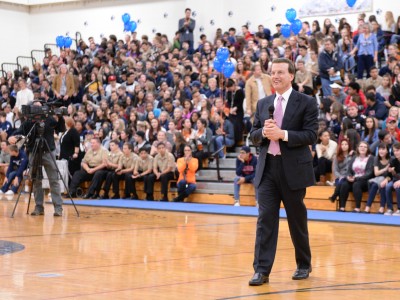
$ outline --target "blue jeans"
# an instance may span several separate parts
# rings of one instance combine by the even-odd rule
[[[323,95],[324,97],[326,96],[330,96],[332,93],[330,85],[331,84],[333,83],[328,79],[322,78],[321,76],[321,82]]]
[[[215,146],[216,151],[220,149],[224,144],[226,147],[230,147],[234,145],[234,139],[231,139],[227,137],[221,136],[217,136],[215,139]],[[224,157],[224,153],[222,150],[218,152],[220,158],[222,158]]]
[[[400,199],[400,189],[395,189],[393,187],[393,180],[386,185],[386,186],[385,190],[387,206],[387,209],[393,210],[393,201],[392,190],[394,189],[395,191],[396,192],[397,204]],[[398,206],[399,208],[399,203]]]
[[[367,202],[366,206],[371,206],[375,198],[378,191],[379,189],[380,195],[380,207],[384,207],[386,203],[386,193],[385,188],[381,189],[379,187],[377,183],[373,182],[369,184],[369,193]]]
[[[234,199],[235,201],[239,201],[240,199],[240,194],[239,196],[240,190],[240,186],[242,186],[237,183],[239,181],[241,177],[239,176],[238,176],[234,178]],[[258,201],[257,192],[255,189],[255,198],[258,203]],[[253,182],[254,181],[250,182],[253,183]]]
[[[400,43],[400,35],[393,34],[391,37],[390,44],[393,44]]]
[[[177,187],[178,191],[178,195],[181,195],[183,192],[185,195],[185,197],[187,197],[191,194],[196,190],[196,184],[192,183],[187,183],[186,180],[182,180],[178,182]]]
[[[368,79],[370,77],[369,72],[369,71],[372,66],[374,66],[374,59],[372,55],[359,55],[358,57],[357,76],[358,79],[362,79],[364,71],[366,71]]]
[[[7,178],[7,182],[5,183],[1,189],[3,192],[4,193],[8,191],[10,187],[10,185],[12,191],[15,193],[17,193],[19,185],[16,186],[12,185],[12,187],[11,185],[17,174],[17,171],[11,171]],[[22,177],[20,176],[18,176],[19,182],[20,183],[22,179]]]

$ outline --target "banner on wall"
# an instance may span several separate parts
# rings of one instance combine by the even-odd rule
[[[372,11],[373,7],[373,0],[357,0],[353,8],[348,5],[346,0],[338,0],[334,1],[330,0],[321,0],[317,1],[313,0],[304,0],[302,7],[297,10],[299,18],[306,17],[328,15],[337,15],[355,13],[360,13],[365,12]]]

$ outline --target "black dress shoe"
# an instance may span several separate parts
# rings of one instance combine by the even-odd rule
[[[308,268],[297,268],[292,277],[293,280],[303,280],[308,278],[310,273],[312,272],[312,268],[311,266]]]
[[[88,194],[90,193],[86,194],[83,196],[83,199],[89,199],[93,198],[94,195],[92,194]]]
[[[101,199],[105,200],[103,199],[109,199],[109,195],[107,194],[103,194],[105,195],[101,196]]]
[[[262,273],[255,273],[249,282],[249,285],[252,286],[259,286],[269,282],[269,277],[266,275]]]
[[[115,195],[110,198],[112,199],[121,199],[119,195]]]

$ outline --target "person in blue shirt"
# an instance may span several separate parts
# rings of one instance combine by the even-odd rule
[[[377,101],[376,99],[376,95],[373,93],[367,93],[366,96],[367,107],[365,113],[366,116],[374,117],[375,118],[379,121],[383,122],[387,117],[388,115],[388,111],[386,107],[383,103]]]
[[[172,73],[168,71],[167,67],[164,65],[162,64],[157,67],[157,71],[156,86],[158,87],[160,86],[162,82],[166,82],[169,87],[173,87],[174,86],[174,82]]]
[[[251,153],[250,147],[246,146],[242,146],[240,153],[236,161],[236,176],[234,179],[234,202],[235,200],[234,206],[240,206],[240,196],[239,194],[240,190],[240,186],[244,183],[252,183],[255,176],[256,167],[257,163],[257,157]],[[257,193],[255,193],[256,203],[258,199],[257,197]]]
[[[355,55],[356,52],[358,52],[357,57],[358,57],[357,78],[362,80],[364,71],[367,71],[367,78],[370,77],[369,73],[369,69],[377,62],[378,56],[378,44],[377,39],[375,34],[371,32],[371,28],[369,24],[362,25],[363,31],[359,36],[356,45],[350,53],[351,55]]]
[[[22,149],[20,151],[16,145],[9,145],[10,158],[10,162],[6,173],[6,177],[3,184],[2,188],[0,190],[0,194],[13,195],[18,192],[17,191],[23,176],[23,172],[26,170],[28,163],[28,159],[25,153]]]
[[[3,140],[7,140],[7,139],[12,133],[13,129],[12,124],[8,121],[6,119],[6,113],[4,112],[0,112],[0,135],[2,139]]]

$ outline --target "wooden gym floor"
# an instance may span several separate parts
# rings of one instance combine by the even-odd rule
[[[398,299],[400,292],[400,228],[396,227],[320,222],[309,222],[313,260],[313,272],[307,281],[291,281],[291,275],[295,268],[294,253],[286,221],[281,219],[277,258],[267,286],[249,287],[248,282],[253,273],[252,265],[256,218],[245,217],[103,208],[78,207],[82,217],[77,218],[72,206],[64,206],[64,216],[60,218],[53,217],[53,207],[47,203],[45,216],[33,217],[26,215],[27,202],[20,201],[14,219],[9,218],[15,201],[0,200],[0,240],[22,244],[26,249],[10,254],[0,255],[0,299],[155,299],[359,299]]]

